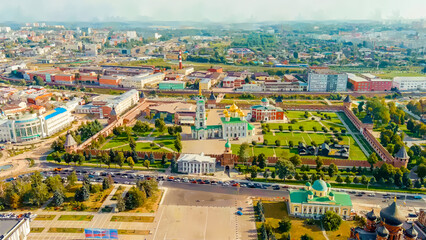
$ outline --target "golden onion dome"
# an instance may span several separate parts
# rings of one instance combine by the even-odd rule
[[[229,109],[231,112],[234,112],[238,110],[238,106],[237,105],[236,106],[234,102]]]

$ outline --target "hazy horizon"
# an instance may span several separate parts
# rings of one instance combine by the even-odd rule
[[[255,22],[286,21],[317,21],[340,20],[387,20],[426,19],[426,0],[408,0],[404,2],[393,0],[359,0],[355,1],[341,0],[301,0],[297,1],[291,0],[266,0],[262,1],[244,0],[232,0],[228,1],[222,0],[209,1],[195,0],[158,0],[154,1],[142,0],[124,0],[120,1],[106,0],[63,0],[59,1],[47,0],[22,0],[15,2],[3,0],[0,18],[0,22],[13,21],[17,22],[38,21],[81,22],[130,21],[180,21],[203,22],[227,22],[232,23]]]

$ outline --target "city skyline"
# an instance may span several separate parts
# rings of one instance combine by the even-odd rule
[[[241,23],[246,22],[296,21],[356,20],[389,20],[422,19],[426,18],[426,14],[422,10],[426,8],[426,2],[419,0],[410,0],[402,5],[396,0],[387,1],[383,0],[373,1],[362,0],[354,2],[330,0],[323,1],[319,4],[312,0],[304,0],[296,2],[284,0],[269,0],[261,2],[236,0],[228,2],[223,0],[208,2],[192,0],[176,1],[160,0],[154,5],[149,1],[144,1],[127,0],[123,2],[93,0],[89,1],[78,0],[72,1],[67,0],[58,2],[50,0],[32,1],[24,0],[19,2],[3,2],[3,7],[0,11],[0,21],[15,21],[19,22],[32,21],[56,21],[73,22],[90,21],[95,22],[118,21],[176,21]]]

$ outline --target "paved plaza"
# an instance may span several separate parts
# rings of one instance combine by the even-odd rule
[[[257,235],[255,226],[253,209],[250,197],[244,194],[238,194],[234,191],[230,193],[211,192],[196,188],[196,190],[179,188],[173,188],[163,187],[164,193],[157,213],[122,213],[60,212],[39,210],[35,213],[39,215],[55,215],[54,220],[33,220],[31,223],[31,228],[44,228],[43,232],[37,233],[31,232],[27,239],[84,239],[84,233],[53,233],[49,232],[49,228],[100,228],[130,230],[149,230],[149,235],[127,235],[119,234],[119,239],[131,240],[132,239],[144,239],[148,240],[161,239],[181,239],[190,240],[209,239],[213,240],[218,239],[257,239]],[[120,222],[110,221],[112,216],[148,216],[155,217],[154,222]],[[69,221],[59,220],[61,215],[93,215],[92,221]],[[115,204],[110,199],[116,189],[114,189],[106,200],[103,206]],[[240,206],[244,215],[240,216],[236,214]]]
[[[164,199],[157,216],[156,220],[158,227],[152,237],[153,240],[166,239],[180,239],[191,240],[208,239],[212,240],[221,239],[257,239],[253,210],[249,196],[214,193],[213,192],[195,191],[170,188]],[[244,215],[240,216],[236,214],[240,206],[243,210]]]

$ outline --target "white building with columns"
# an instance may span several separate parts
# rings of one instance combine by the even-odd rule
[[[304,189],[292,190],[290,192],[290,199],[289,204],[290,214],[296,216],[300,217],[313,218],[319,218],[323,215],[328,211],[334,211],[342,217],[347,218],[351,215],[352,205],[351,199],[349,194],[341,192],[337,192],[331,191],[330,184],[329,184],[322,180],[317,180],[311,185],[308,181]]]
[[[202,154],[183,154],[179,157],[177,161],[178,167],[178,172],[183,173],[191,174],[195,174],[214,173],[215,171],[216,159],[209,156],[205,156],[204,153],[200,153]]]

